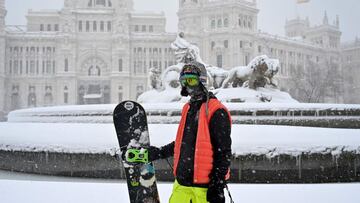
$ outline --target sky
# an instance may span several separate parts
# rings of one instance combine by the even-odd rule
[[[284,26],[287,19],[292,19],[299,15],[301,18],[309,17],[311,25],[321,25],[325,10],[329,18],[329,22],[331,23],[336,19],[336,15],[339,15],[340,19],[340,28],[342,32],[342,41],[350,41],[354,40],[356,36],[360,36],[360,28],[359,24],[360,18],[360,0],[310,0],[310,2],[305,4],[296,5],[296,0],[257,0],[259,12],[258,29],[264,32],[284,36]],[[63,5],[63,0],[5,0],[6,8],[8,12],[6,19],[6,23],[9,25],[25,25],[27,21],[25,17],[28,9],[32,9],[36,10],[43,9],[61,9]],[[164,11],[167,18],[167,31],[172,32],[177,32],[177,20],[178,0],[134,0],[134,9],[140,11]]]

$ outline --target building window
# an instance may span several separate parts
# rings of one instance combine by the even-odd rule
[[[55,31],[59,31],[59,25],[57,24],[55,24],[55,29],[54,27]]]
[[[111,21],[108,21],[107,24],[107,28],[108,32],[111,32],[112,28]]]
[[[140,85],[137,85],[136,91],[137,93],[136,98],[138,98],[144,91],[144,86],[142,84],[138,84]]]
[[[41,24],[40,27],[40,31],[44,31],[44,24]]]
[[[64,103],[67,104],[68,104],[69,93],[68,92],[68,88],[66,85],[64,88]]]
[[[240,41],[240,49],[244,48],[243,47],[243,41]]]
[[[142,25],[142,32],[146,32],[146,25]]]
[[[120,86],[118,88],[118,101],[119,103],[123,101],[123,88],[124,87]]]
[[[211,29],[215,29],[216,25],[216,23],[215,19],[212,19],[211,22]]]
[[[97,22],[95,21],[93,21],[93,31],[96,32],[97,32]]]
[[[35,87],[33,86],[29,86],[28,102],[28,106],[31,107],[35,107],[36,105],[36,100]]]
[[[135,25],[135,32],[138,32],[139,30],[139,26],[137,25]]]
[[[228,40],[225,40],[224,43],[224,47],[227,48],[228,48],[228,43],[229,45]]]
[[[67,72],[68,72],[69,68],[69,63],[67,58],[66,57],[64,64],[64,71]]]
[[[258,48],[258,52],[261,53],[262,52],[262,48],[259,44]]]
[[[12,74],[12,60],[10,60],[9,63],[9,74]]]
[[[80,19],[79,23],[78,27],[79,25],[79,32],[82,32],[82,21]]]
[[[218,26],[220,29],[222,26],[222,19],[218,19],[217,27]]]
[[[211,49],[214,49],[215,47],[215,42],[213,40],[211,43]]]
[[[104,28],[105,30],[104,25],[104,21],[101,21],[100,24],[100,31],[103,32],[104,32]]]
[[[118,65],[119,67],[119,72],[122,72],[123,70],[123,59],[119,59]]]
[[[154,29],[152,24],[151,26],[150,24],[149,28],[149,32],[153,32],[154,30],[152,29]]]
[[[86,21],[86,32],[89,32],[90,30],[90,22],[88,21]]]
[[[246,66],[249,62],[249,55],[247,53],[245,56],[245,60],[244,61]]]
[[[228,18],[225,18],[224,21],[224,27],[228,27],[229,23]]]
[[[217,55],[217,66],[221,68],[223,65],[223,58],[221,54],[219,55]]]
[[[105,6],[107,6],[104,4],[106,4],[105,0],[96,0],[96,5]]]
[[[51,24],[48,24],[47,27],[47,31],[51,31]]]

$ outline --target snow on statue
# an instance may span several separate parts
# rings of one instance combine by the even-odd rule
[[[278,86],[274,83],[273,78],[279,71],[279,60],[275,59],[271,59],[265,55],[263,55],[254,58],[248,65],[249,66],[244,66],[236,67],[230,70],[228,76],[224,81],[222,85],[223,88],[228,88],[231,83],[233,87],[248,87],[252,89],[256,89],[260,87],[266,87],[266,85],[270,85],[274,87]]]
[[[274,78],[280,69],[279,64],[279,60],[275,59],[271,59],[265,55],[255,57],[247,66],[242,66],[231,68],[227,70],[204,63],[200,56],[200,51],[197,46],[186,41],[184,33],[180,33],[171,45],[171,47],[174,51],[178,64],[169,67],[164,70],[160,77],[161,81],[158,81],[159,77],[156,69],[150,69],[149,77],[151,90],[143,94],[138,98],[138,102],[143,103],[149,103],[186,102],[187,98],[182,98],[180,94],[179,74],[184,64],[189,62],[194,61],[204,64],[207,70],[208,80],[208,89],[212,91],[221,101],[232,102],[275,102],[298,103],[290,95],[277,89],[277,82]]]

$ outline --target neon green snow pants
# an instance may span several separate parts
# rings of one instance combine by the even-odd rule
[[[192,187],[188,187],[180,185],[177,181],[174,182],[172,194],[170,198],[169,203],[208,203],[207,200],[207,188]]]

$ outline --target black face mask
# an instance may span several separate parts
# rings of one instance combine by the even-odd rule
[[[206,92],[204,90],[202,85],[200,83],[200,85],[192,87],[187,87],[189,86],[183,87],[182,86],[181,95],[184,96],[190,96],[192,101],[201,100],[203,99],[206,94]]]

